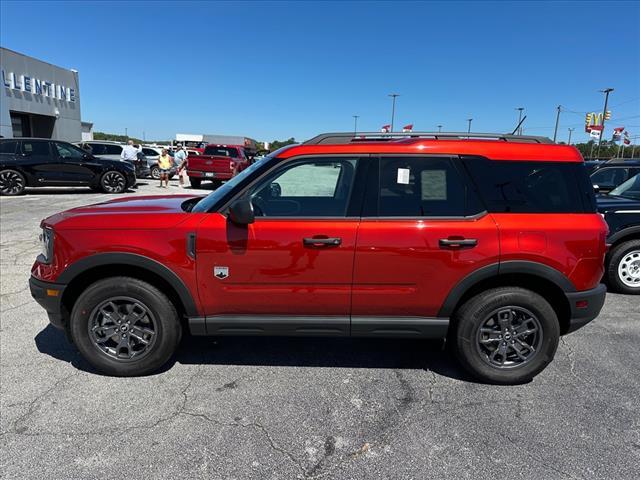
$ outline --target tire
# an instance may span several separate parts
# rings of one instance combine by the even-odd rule
[[[158,180],[160,179],[160,170],[158,166],[153,166],[150,171],[151,178]]]
[[[181,339],[181,327],[176,309],[166,295],[152,285],[140,280],[129,277],[112,277],[92,283],[79,297],[74,305],[70,321],[70,331],[73,340],[83,356],[99,372],[114,376],[141,376],[155,372],[167,363],[174,353]],[[135,305],[130,311],[129,305]],[[138,339],[146,340],[146,344]]]
[[[101,188],[105,193],[116,194],[123,193],[126,189],[126,180],[123,174],[117,171],[111,170],[104,173],[100,181]]]
[[[23,194],[26,187],[26,181],[24,176],[19,171],[8,169],[0,171],[0,195],[5,196],[14,196]]]
[[[200,188],[201,186],[201,179],[197,178],[189,177],[190,184],[192,188]]]
[[[216,179],[212,181],[214,189],[216,189],[220,187],[223,183],[222,180]]]
[[[609,287],[614,291],[619,293],[640,295],[640,240],[631,240],[622,243],[614,247],[609,254],[606,269],[606,276]]]
[[[517,384],[528,382],[539,373],[552,361],[558,345],[560,333],[559,323],[556,313],[548,302],[535,292],[517,287],[500,287],[483,292],[470,299],[461,306],[454,316],[455,334],[454,338],[456,354],[461,364],[468,372],[481,381],[494,384]],[[504,319],[504,324],[496,320],[500,317]],[[529,343],[534,349],[526,348]],[[510,326],[505,331],[504,326]]]

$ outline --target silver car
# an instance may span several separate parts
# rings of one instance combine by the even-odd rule
[[[161,154],[162,148],[152,147],[146,147],[142,146],[142,152],[145,156],[147,160],[150,171],[150,176],[155,179],[160,179],[160,170],[158,166],[158,158]],[[177,167],[174,163],[170,169],[169,174],[169,178],[172,179],[177,172]]]

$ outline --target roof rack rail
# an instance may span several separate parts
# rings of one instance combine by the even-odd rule
[[[492,133],[455,132],[358,132],[339,132],[335,133],[322,133],[302,143],[306,145],[333,144],[345,144],[354,142],[369,141],[388,141],[399,140],[409,138],[451,139],[494,139],[508,142],[549,144],[554,142],[547,137]]]

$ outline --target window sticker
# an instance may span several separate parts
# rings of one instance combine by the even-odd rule
[[[397,183],[400,184],[404,184],[408,185],[409,184],[410,176],[410,169],[404,168],[398,168],[397,173]]]

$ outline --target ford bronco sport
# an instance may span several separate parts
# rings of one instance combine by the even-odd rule
[[[194,335],[286,335],[448,339],[463,366],[481,381],[510,384],[530,380],[552,361],[561,335],[576,330],[599,315],[606,292],[601,284],[607,226],[596,210],[594,193],[579,152],[574,147],[553,144],[546,138],[507,135],[438,133],[374,134],[323,134],[299,145],[284,147],[252,165],[207,196],[153,196],[113,200],[56,214],[42,221],[42,252],[33,265],[30,286],[33,297],[47,310],[51,323],[64,329],[86,359],[98,370],[112,375],[145,375],[158,369],[171,358],[186,328]]]

